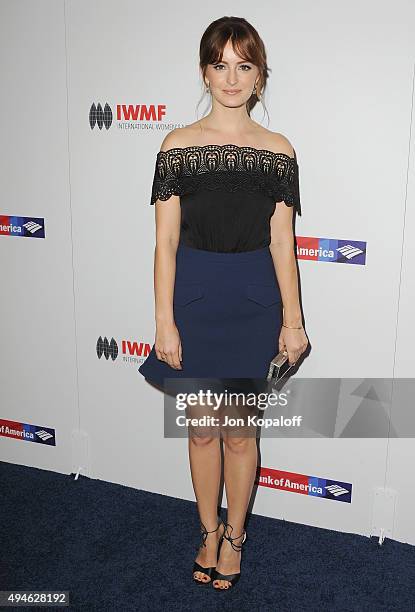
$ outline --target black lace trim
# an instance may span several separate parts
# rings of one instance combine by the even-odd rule
[[[150,204],[154,204],[158,200],[166,201],[173,195],[181,196],[195,192],[200,188],[213,190],[218,189],[233,191],[240,189],[248,191],[256,191],[261,190],[272,198],[274,202],[284,201],[288,206],[294,206],[301,216],[298,168],[296,157],[291,157],[283,153],[276,153],[269,150],[226,144],[216,145],[190,146],[182,148],[173,148],[166,151],[159,151],[157,155]]]

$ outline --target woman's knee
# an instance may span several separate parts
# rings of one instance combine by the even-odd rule
[[[207,430],[199,430],[196,428],[194,429],[189,429],[189,440],[191,444],[197,447],[204,447],[211,446],[216,443],[216,444],[220,444],[217,436],[213,435],[211,431]]]
[[[239,437],[230,435],[226,435],[223,437],[225,448],[231,452],[237,454],[244,454],[254,446],[256,445],[255,438],[251,437]]]

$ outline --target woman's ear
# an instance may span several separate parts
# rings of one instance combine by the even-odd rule
[[[203,72],[201,68],[199,68],[200,77],[203,83],[205,88],[206,88],[210,85],[209,84],[206,79],[203,75]]]

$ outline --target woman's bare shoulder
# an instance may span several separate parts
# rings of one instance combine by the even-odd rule
[[[282,133],[274,132],[264,128],[263,137],[264,141],[267,145],[262,148],[272,151],[276,153],[283,153],[291,157],[295,156],[294,155],[294,149],[289,139]]]
[[[187,146],[191,146],[195,142],[195,138],[198,134],[197,128],[200,133],[200,129],[197,122],[180,128],[176,128],[170,131],[165,137],[161,144],[160,149],[162,151],[166,151],[173,148],[182,148]]]

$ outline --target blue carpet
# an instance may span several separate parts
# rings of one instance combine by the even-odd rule
[[[193,503],[80,476],[76,482],[73,477],[7,463],[0,463],[1,519],[1,541],[0,590],[66,590],[70,592],[71,610],[100,611],[212,612],[210,611],[259,612],[339,611],[344,612],[415,612],[415,547],[389,540],[379,547],[376,538],[345,534],[249,514],[246,539],[242,555],[242,576],[234,591],[215,592],[212,587],[199,587],[192,583],[191,572],[200,536],[196,505]]]

